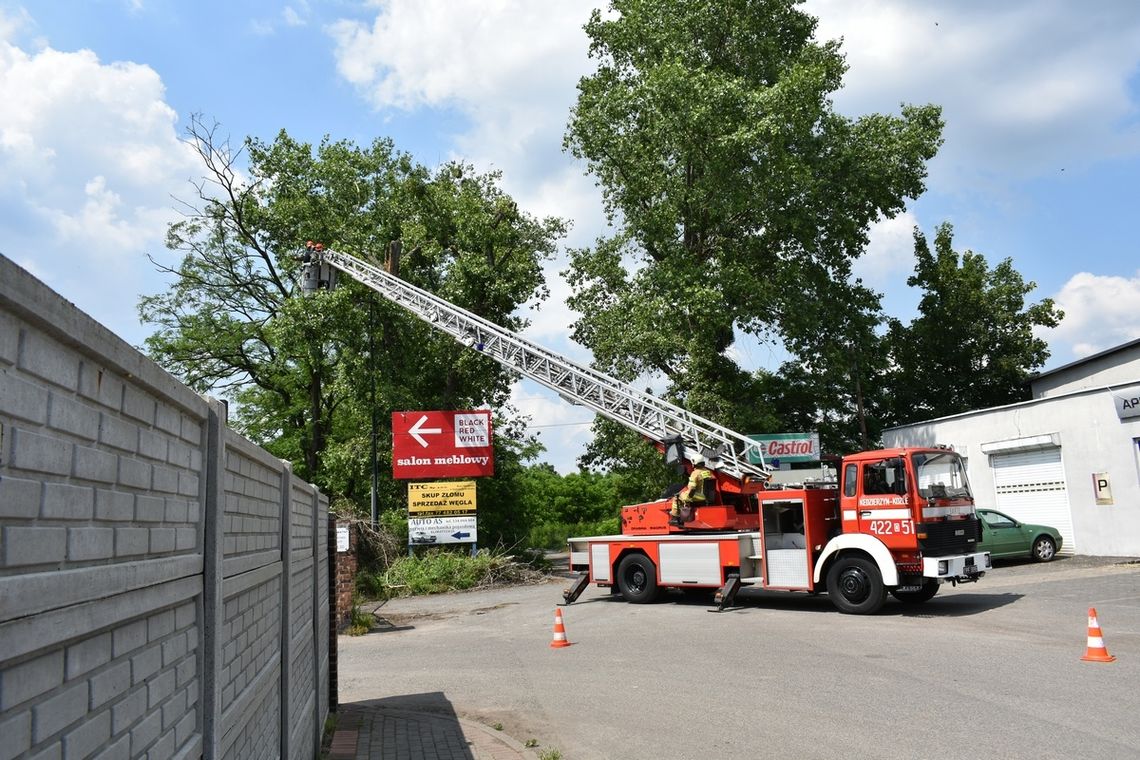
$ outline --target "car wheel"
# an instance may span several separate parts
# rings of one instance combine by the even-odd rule
[[[926,579],[919,590],[912,590],[904,591],[896,589],[892,589],[890,593],[898,601],[905,604],[916,604],[925,602],[934,597],[938,592],[940,585],[936,580],[930,579]]]
[[[656,569],[652,561],[646,556],[639,554],[631,554],[623,558],[619,564],[617,572],[617,583],[622,595],[628,602],[636,604],[649,603],[654,601],[658,598],[660,590],[656,580]]]
[[[827,590],[833,605],[841,612],[848,614],[872,614],[878,611],[885,602],[887,592],[877,565],[872,561],[859,557],[844,557],[836,561],[830,569],[827,578]]]
[[[1048,536],[1040,536],[1034,540],[1031,551],[1031,556],[1035,561],[1046,562],[1053,560],[1056,555],[1056,545],[1053,539]]]

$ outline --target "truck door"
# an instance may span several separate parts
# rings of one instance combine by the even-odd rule
[[[907,549],[915,546],[915,528],[908,498],[908,480],[905,460],[899,456],[861,463],[860,486],[856,507],[859,531],[876,536],[890,548]]]

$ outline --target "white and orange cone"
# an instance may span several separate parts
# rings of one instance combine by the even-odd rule
[[[1088,614],[1088,633],[1086,654],[1080,659],[1084,661],[1101,662],[1113,662],[1116,658],[1108,653],[1098,621],[1095,608],[1090,608]]]
[[[567,638],[562,616],[561,609],[556,608],[553,631],[553,639],[550,645],[551,648],[559,648],[566,647],[571,645]]]

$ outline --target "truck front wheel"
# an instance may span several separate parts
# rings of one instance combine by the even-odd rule
[[[656,579],[656,569],[652,561],[642,554],[630,554],[623,558],[617,568],[617,583],[622,595],[628,602],[637,604],[653,602],[657,599],[660,591]]]
[[[829,570],[827,578],[827,590],[833,604],[839,611],[848,614],[872,614],[878,611],[885,602],[887,592],[877,565],[872,561],[859,557],[844,557],[837,560]]]

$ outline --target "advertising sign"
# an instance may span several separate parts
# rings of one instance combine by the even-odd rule
[[[773,460],[777,460],[781,463],[790,462],[805,462],[820,461],[821,453],[818,432],[804,432],[799,433],[753,434],[747,437],[759,442],[765,460],[771,465]],[[759,464],[759,460],[750,449],[749,454],[750,461]]]
[[[1121,390],[1117,389],[1112,393],[1117,414],[1120,419],[1126,419],[1140,417],[1140,385],[1134,388]]]
[[[486,476],[494,475],[491,420],[490,410],[469,411],[440,411],[394,412],[392,416],[393,448],[393,478],[398,479]]]
[[[418,546],[477,542],[477,524],[475,515],[434,517],[409,517],[409,544]]]
[[[408,485],[408,506],[410,516],[415,517],[457,515],[474,515],[476,511],[476,483],[472,480],[427,483],[412,483]]]

